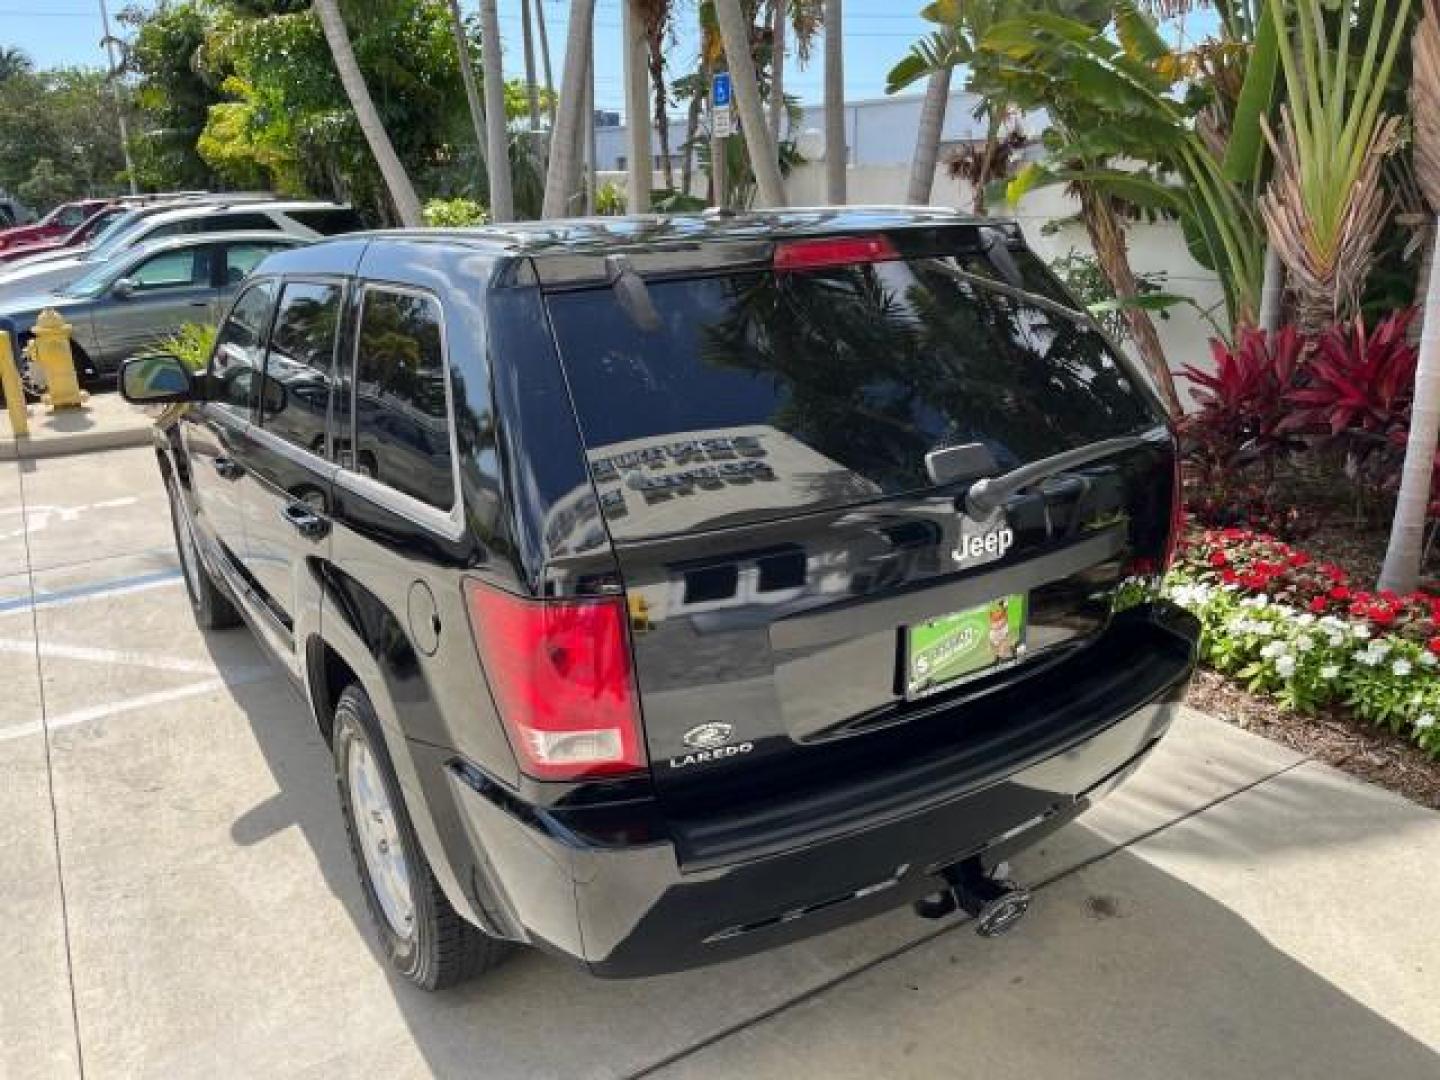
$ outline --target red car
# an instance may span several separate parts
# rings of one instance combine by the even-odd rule
[[[81,225],[59,237],[36,242],[26,241],[0,248],[0,264],[15,262],[30,256],[79,247],[89,244],[106,228],[130,208],[122,204],[108,204],[91,214]],[[0,236],[0,244],[4,244],[4,238]]]
[[[0,250],[8,250],[18,245],[36,243],[64,237],[83,224],[98,211],[110,205],[113,200],[105,199],[85,199],[60,204],[34,225],[0,230]]]

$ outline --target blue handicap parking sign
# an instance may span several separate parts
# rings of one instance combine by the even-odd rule
[[[712,85],[712,104],[717,108],[726,108],[731,105],[732,97],[731,79],[728,72],[719,72],[714,74]]]

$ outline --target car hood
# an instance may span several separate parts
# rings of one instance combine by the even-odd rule
[[[73,297],[55,293],[39,292],[0,300],[0,319],[11,320],[17,332],[30,328],[43,310],[54,309],[68,318],[84,313],[91,302],[89,298]]]

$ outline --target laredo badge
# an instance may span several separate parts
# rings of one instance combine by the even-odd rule
[[[727,745],[734,732],[733,725],[721,722],[708,722],[689,729],[680,737],[683,743],[695,751],[678,757],[671,757],[668,763],[673,770],[745,754],[753,750],[753,743],[747,741],[733,745]]]

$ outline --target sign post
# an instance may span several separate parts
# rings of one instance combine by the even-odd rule
[[[729,71],[720,71],[713,74],[710,97],[711,113],[711,173],[714,205],[719,208],[724,208],[726,204],[728,138],[734,132],[732,83]]]

